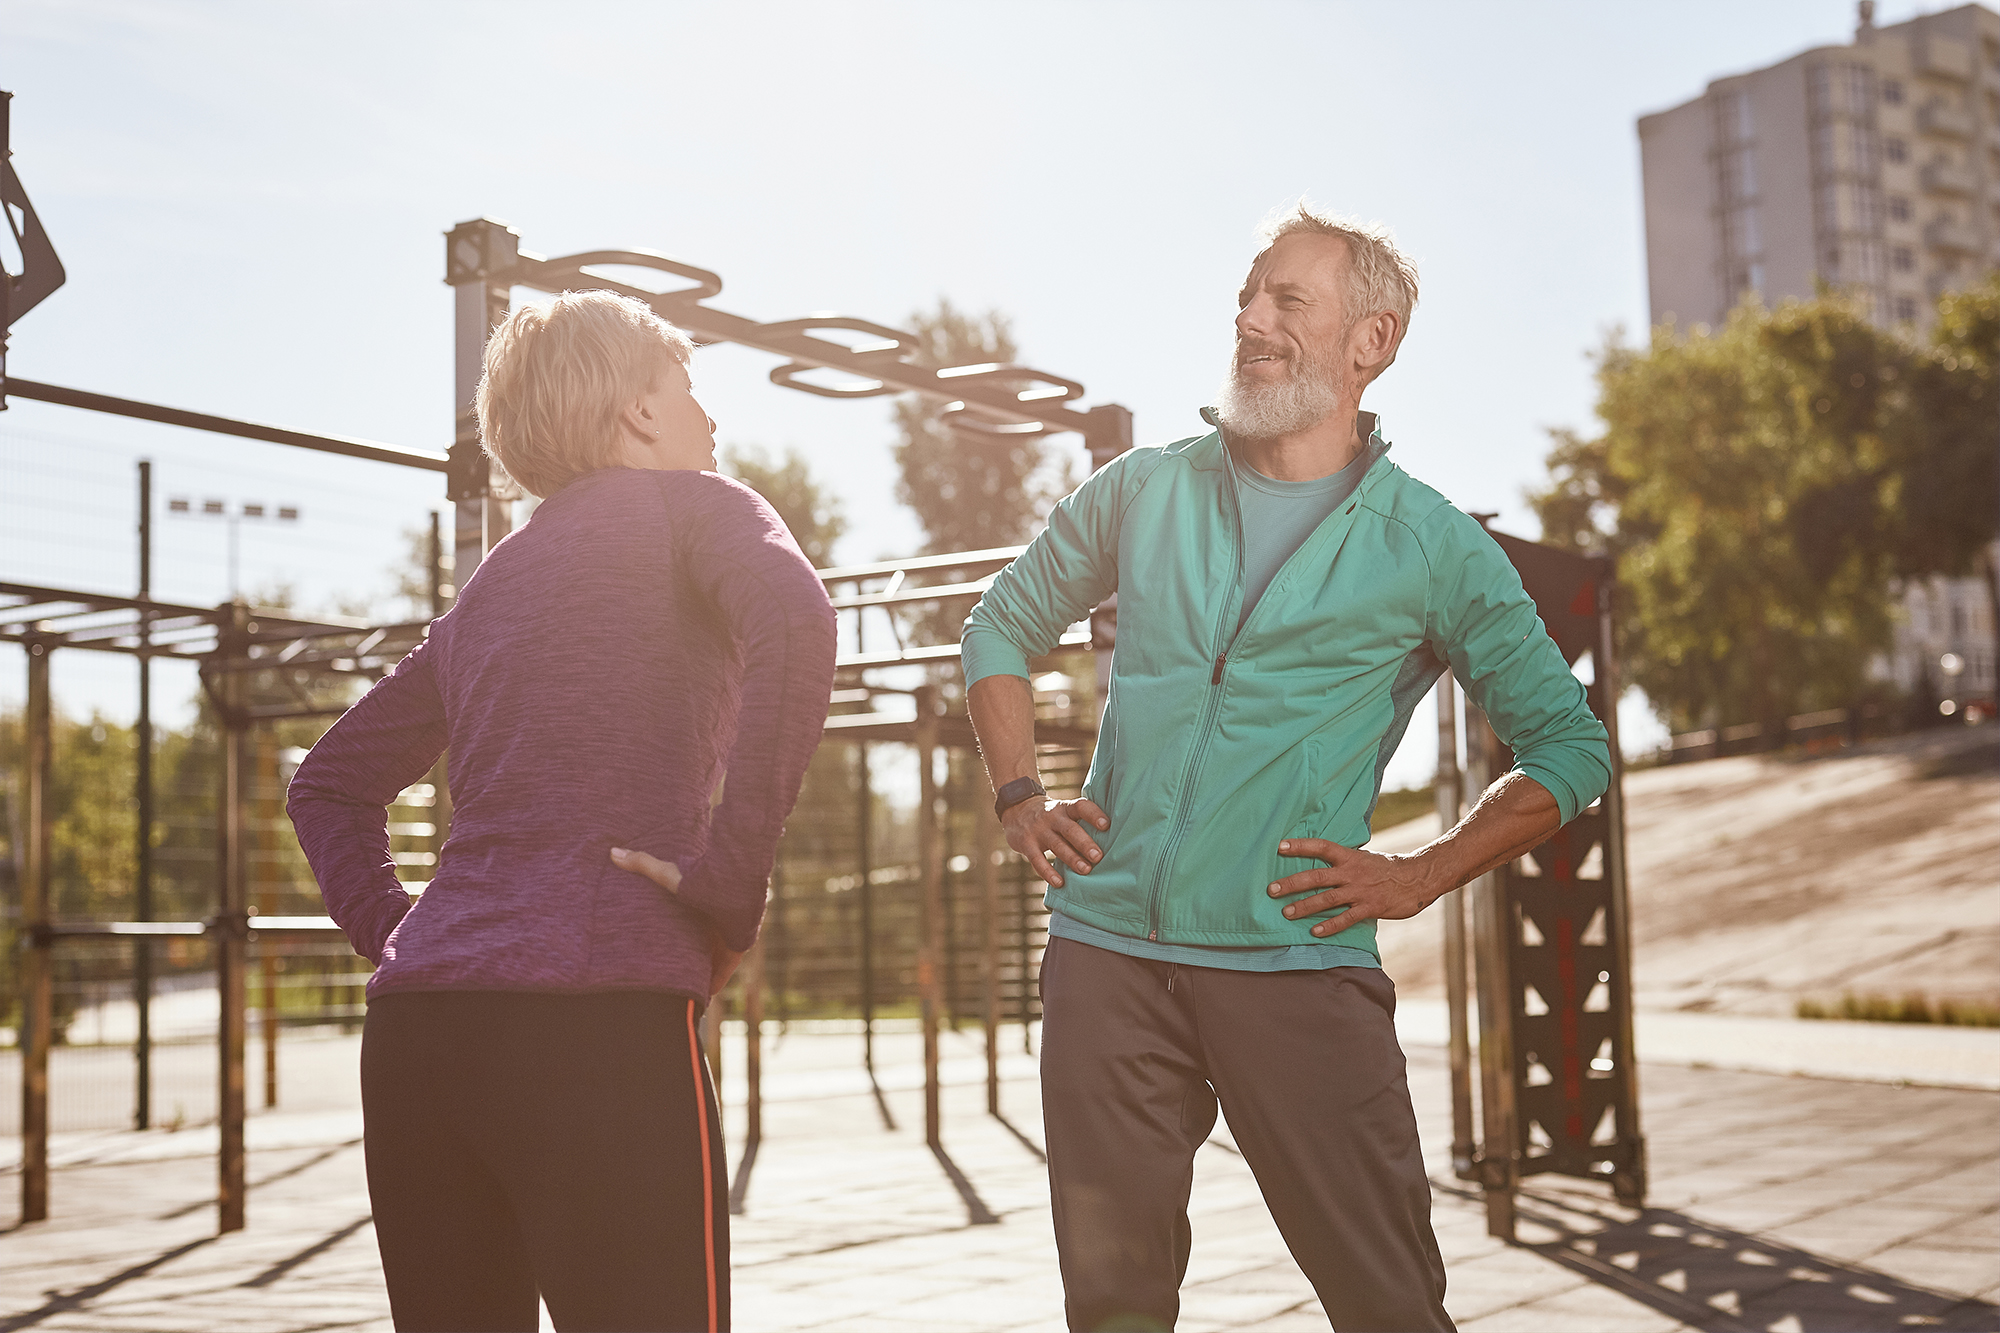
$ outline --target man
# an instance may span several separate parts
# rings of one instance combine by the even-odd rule
[[[1448,1329],[1442,1265],[1374,920],[1410,918],[1449,890],[1537,845],[1602,794],[1609,777],[1607,739],[1507,559],[1479,524],[1389,462],[1377,419],[1358,408],[1365,387],[1393,362],[1416,299],[1416,274],[1383,234],[1301,208],[1272,226],[1240,295],[1234,360],[1205,435],[1119,456],[1054,509],[1045,532],[994,582],[969,619],[962,643],[970,706],[1009,843],[1043,871],[1052,917],[1042,972],[1044,1108],[1055,1223],[1071,1329],[1172,1328],[1188,1257],[1191,1163],[1221,1108],[1286,1240],[1337,1330]],[[1519,760],[1455,829],[1407,857],[1362,852],[1383,770],[1416,705],[1445,668],[1460,679]],[[1052,803],[1037,781],[1027,662],[1115,591],[1120,631],[1098,745],[1081,800]]]

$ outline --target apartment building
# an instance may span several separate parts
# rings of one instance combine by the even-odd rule
[[[1771,306],[1788,297],[1811,297],[1822,282],[1861,294],[1879,325],[1927,328],[1939,294],[1975,283],[2000,264],[2000,14],[1974,3],[1877,29],[1873,0],[1861,0],[1853,44],[1811,49],[1767,68],[1715,79],[1701,97],[1639,120],[1651,322],[1716,325],[1749,292]]]
[[[1913,581],[1904,591],[1901,617],[1892,651],[1875,666],[1876,674],[1915,694],[1937,697],[1946,716],[1957,715],[1968,704],[1983,704],[1989,717],[1996,697],[1995,628],[1993,597],[1985,579],[1932,577]]]

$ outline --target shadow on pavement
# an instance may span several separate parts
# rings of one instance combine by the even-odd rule
[[[1709,1333],[1785,1329],[1806,1333],[1872,1333],[1892,1329],[2000,1330],[2000,1307],[1982,1300],[1916,1286],[1876,1271],[1832,1260],[1766,1238],[1712,1225],[1680,1212],[1648,1207],[1633,1217],[1580,1205],[1576,1199],[1523,1191],[1516,1209],[1522,1221],[1556,1234],[1553,1239],[1521,1242],[1522,1246],[1637,1301]],[[1443,1187],[1464,1197],[1475,1197],[1468,1191]]]
[[[208,1235],[165,1251],[150,1259],[71,1292],[50,1291],[43,1306],[20,1314],[0,1319],[0,1333],[32,1327],[53,1317],[79,1309],[125,1283],[144,1276],[160,1266],[216,1241],[220,1237]]]
[[[747,1192],[759,1149],[761,1136],[747,1138],[729,1185],[728,1212],[733,1216],[743,1215],[746,1206]]]
[[[253,1277],[237,1284],[245,1288],[256,1288],[271,1285],[302,1264],[334,1247],[371,1223],[372,1215],[363,1216],[332,1232],[300,1251],[268,1267]]]
[[[254,1181],[248,1182],[246,1188],[252,1190],[292,1177],[321,1164],[342,1153],[363,1143],[362,1139],[357,1138],[339,1143],[293,1165]],[[217,1201],[212,1195],[158,1215],[157,1221],[175,1220],[216,1205]]]
[[[1027,1134],[998,1112],[989,1112],[989,1115],[1011,1134],[1027,1151],[1040,1161],[1047,1163],[1046,1151]]]
[[[931,1149],[940,1165],[966,1205],[969,1223],[974,1226],[997,1224],[1001,1219],[990,1210],[980,1197],[972,1183],[941,1146],[932,1145]]]

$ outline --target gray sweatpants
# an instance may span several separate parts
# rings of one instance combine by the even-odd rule
[[[1312,1283],[1334,1328],[1352,1333],[1452,1329],[1442,1304],[1446,1276],[1429,1218],[1431,1199],[1393,1018],[1394,984],[1377,969],[1252,973],[1144,960],[1064,939],[1051,939],[1041,967],[1043,1007],[1042,1091],[1055,1226],[1070,1329],[1080,1332],[1173,1328],[1192,1241],[1187,1213],[1195,1153],[1214,1127],[1218,1103],[1293,1256]]]

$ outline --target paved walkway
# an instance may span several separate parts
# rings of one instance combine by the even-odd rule
[[[1650,1209],[1621,1210],[1590,1186],[1536,1183],[1523,1197],[1523,1245],[1505,1246],[1485,1237],[1482,1208],[1447,1173],[1448,1107],[1443,1051],[1412,1045],[1411,1078],[1436,1187],[1435,1221],[1451,1275],[1450,1310],[1466,1330],[1555,1330],[2000,1328],[2000,1130],[2000,1098],[1987,1091],[1808,1078],[1666,1064],[1648,1065],[1642,1081],[1655,1182]],[[890,1130],[856,1066],[858,1037],[795,1032],[769,1058],[766,1131],[734,1230],[737,1327],[747,1330],[1053,1330],[1062,1327],[1031,1060],[1008,1057],[1004,1122],[985,1116],[977,1040],[947,1037],[946,1164],[923,1148],[913,1035],[878,1041]],[[387,1330],[353,1110],[271,1113],[252,1120],[250,1229],[221,1239],[213,1236],[213,1131],[61,1135],[50,1222],[0,1230],[0,1330]],[[1249,1173],[1222,1133],[1199,1157],[1193,1207],[1195,1240],[1181,1329],[1325,1329],[1325,1320],[1271,1225]],[[15,1205],[12,1173],[1,1179],[0,1227]],[[346,1065],[330,1051],[314,1055],[332,1078]]]

